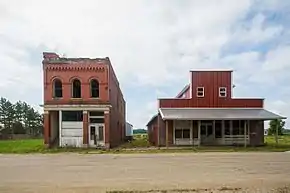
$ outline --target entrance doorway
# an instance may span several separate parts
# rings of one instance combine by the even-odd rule
[[[90,147],[93,147],[104,146],[104,124],[102,123],[93,123],[95,124],[90,124],[89,129],[89,143]]]
[[[206,122],[201,122],[200,130],[201,134],[201,144],[210,144],[214,142],[214,138],[215,136],[213,134],[213,123],[212,121],[208,122],[210,121]]]

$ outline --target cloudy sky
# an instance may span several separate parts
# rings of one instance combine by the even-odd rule
[[[24,100],[36,107],[43,102],[42,77],[42,51],[53,51],[68,57],[110,57],[121,85],[127,104],[127,118],[136,128],[144,128],[148,120],[157,110],[157,98],[175,96],[189,80],[189,70],[199,68],[229,68],[234,69],[235,97],[259,97],[266,98],[265,103],[266,108],[286,116],[290,116],[290,14],[290,1],[286,0],[150,0],[87,0],[83,1],[55,0],[46,1],[40,0],[0,0],[0,95],[13,101]],[[286,123],[290,128],[290,122]]]

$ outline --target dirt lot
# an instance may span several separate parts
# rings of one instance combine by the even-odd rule
[[[101,192],[116,190],[157,190],[170,190],[173,192],[190,191],[209,192],[234,192],[233,188],[239,192],[258,192],[268,192],[274,188],[283,187],[290,184],[290,153],[203,153],[181,154],[143,154],[107,155],[109,154],[97,155],[65,154],[43,155],[0,155],[0,192],[36,192],[47,193],[56,192],[69,193],[76,192],[80,193]],[[211,190],[203,190],[206,188]]]

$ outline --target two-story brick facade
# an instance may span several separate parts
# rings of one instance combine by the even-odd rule
[[[93,59],[87,58],[68,58],[60,57],[55,53],[43,52],[43,59],[44,96],[44,142],[49,147],[54,146],[97,147],[104,147],[108,148],[121,144],[125,137],[125,102],[116,76],[109,58],[97,58]]]
[[[282,119],[286,118],[264,109],[264,99],[258,98],[232,98],[233,85],[232,78],[232,70],[199,70],[190,72],[191,76],[190,84],[186,85],[179,94],[175,98],[159,99],[158,113],[147,123],[149,140],[152,144],[160,146],[165,145],[169,146],[172,145],[251,145],[256,146],[264,144],[264,120]]]

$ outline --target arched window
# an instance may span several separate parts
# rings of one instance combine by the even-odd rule
[[[62,84],[61,80],[57,79],[56,78],[53,82],[53,97],[56,98],[62,98]]]
[[[92,79],[90,82],[91,97],[92,98],[99,98],[99,83],[96,79]]]
[[[80,80],[76,79],[74,79],[72,83],[72,98],[81,98],[81,84]]]

